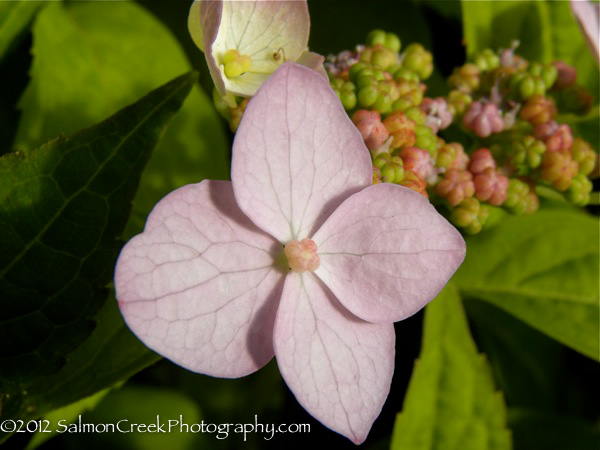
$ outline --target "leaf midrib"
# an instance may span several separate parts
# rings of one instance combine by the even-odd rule
[[[172,98],[176,96],[180,90],[186,88],[185,83],[174,90],[170,95],[166,97],[158,103],[132,128],[130,132],[123,137],[118,144],[114,147],[112,151],[98,167],[94,173],[82,187],[67,197],[63,204],[51,218],[46,223],[33,239],[32,238],[7,266],[0,273],[0,278],[4,278],[6,274],[29,250],[49,228],[62,213],[70,202],[79,194],[87,190],[91,184],[109,161],[111,161],[122,147],[132,136],[141,127],[165,104],[169,102]],[[74,137],[79,135],[78,132]]]

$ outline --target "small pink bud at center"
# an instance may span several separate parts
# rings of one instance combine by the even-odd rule
[[[294,271],[298,272],[313,271],[317,269],[320,265],[320,259],[317,253],[317,245],[310,239],[304,239],[300,241],[294,239],[285,245],[284,252],[288,262],[289,267]]]

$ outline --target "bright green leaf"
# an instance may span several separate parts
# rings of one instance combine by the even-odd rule
[[[209,448],[206,441],[217,440],[216,434],[187,431],[184,424],[171,422],[172,427],[169,431],[169,421],[180,421],[181,417],[187,425],[201,424],[201,413],[195,403],[177,391],[152,387],[134,387],[126,386],[110,393],[91,411],[81,416],[81,423],[92,424],[115,424],[121,420],[120,429],[129,432],[97,433],[92,437],[88,434],[82,433],[65,436],[77,448],[84,448],[92,444],[97,448],[120,448],[134,450],[162,450],[166,448],[170,450],[186,450],[194,448]],[[135,424],[142,424],[150,426],[140,432]],[[160,431],[157,425],[162,425]],[[78,417],[74,424],[78,423]]]
[[[106,286],[112,279],[114,263],[120,246],[118,239],[124,228],[140,175],[152,151],[169,121],[178,110],[196,80],[196,74],[187,74],[152,92],[133,105],[124,109],[104,122],[66,138],[62,137],[29,152],[10,153],[0,158],[0,315],[0,340],[3,344],[0,353],[0,392],[15,395],[27,390],[26,386],[39,377],[57,372],[65,363],[65,357],[86,339],[95,327],[93,317],[102,305],[108,293]]]
[[[486,48],[496,49],[509,48],[514,40],[518,40],[520,44],[517,53],[529,59],[548,63],[558,59],[577,67],[578,81],[593,92],[598,93],[598,67],[576,23],[567,1],[476,1],[462,0],[463,31],[469,57]]]
[[[436,299],[426,307],[424,329],[421,354],[415,366],[404,402],[402,413],[398,414],[392,437],[391,450],[446,450],[450,449],[471,450],[499,450],[511,448],[510,434],[505,427],[505,407],[500,394],[495,391],[490,371],[485,358],[479,354],[471,337],[459,295],[455,287],[449,284]]]
[[[17,39],[22,36],[29,26],[34,17],[42,6],[44,6],[44,2],[36,1],[2,1],[0,4],[0,60],[2,60],[7,53],[12,47]]]
[[[189,70],[190,66],[183,51],[168,29],[144,8],[132,2],[75,2],[67,4],[52,3],[38,16],[33,29],[33,49],[34,59],[31,71],[32,79],[19,103],[23,113],[14,146],[23,149],[29,149],[61,133],[69,133],[98,122],[141,96],[146,92]],[[148,214],[158,200],[176,188],[186,184],[198,182],[205,178],[223,179],[228,177],[228,161],[229,149],[222,125],[211,103],[199,88],[195,87],[174,120],[145,169],[134,204],[133,217],[127,228],[126,237],[140,232]]]
[[[61,408],[59,408],[43,416],[43,428],[44,432],[39,432],[33,435],[25,450],[32,450],[38,447],[55,435],[57,431],[53,426],[63,420],[67,423],[74,422],[78,416],[88,410],[92,409],[112,390],[108,388],[93,395]]]
[[[511,217],[487,232],[467,239],[467,257],[454,278],[462,293],[467,296],[481,299],[492,303],[559,341],[594,359],[599,357],[598,339],[599,333],[599,244],[598,223],[596,219],[574,210],[560,209],[541,211],[527,217]]]

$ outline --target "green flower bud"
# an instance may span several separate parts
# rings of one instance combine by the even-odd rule
[[[413,104],[409,99],[402,97],[393,102],[392,106],[392,110],[395,111],[404,111],[412,106],[413,106]]]
[[[392,111],[392,99],[390,95],[384,93],[380,93],[372,107],[382,114]]]
[[[403,66],[417,73],[421,80],[428,78],[431,74],[433,70],[432,58],[432,54],[424,49],[422,45],[416,43],[412,43],[406,48],[402,62]]]
[[[350,67],[349,72],[349,79],[353,81],[354,82],[356,82],[356,78],[359,73],[364,69],[369,68],[368,64],[366,64],[362,62],[358,62],[356,63]]]
[[[395,183],[399,183],[403,180],[404,176],[404,172],[403,161],[400,157],[394,156],[380,168],[381,177],[382,181],[386,182]]]
[[[365,69],[357,75],[355,79],[356,85],[359,89],[368,86],[377,86],[377,79],[373,75],[371,69]]]
[[[379,45],[385,45],[387,36],[387,33],[384,31],[379,29],[375,29],[368,33],[367,37],[366,38],[366,44],[370,46]]]
[[[385,42],[383,45],[392,51],[396,53],[400,51],[401,45],[401,40],[396,34],[389,32],[386,35]]]
[[[347,111],[351,110],[355,107],[357,103],[357,99],[356,94],[354,90],[346,89],[342,89],[339,94],[339,97],[342,104]]]
[[[376,66],[386,69],[391,66],[397,63],[397,54],[393,52],[385,47],[381,47],[374,50],[372,54],[371,63]]]
[[[373,105],[379,96],[379,92],[376,86],[369,85],[359,88],[357,97],[358,103],[361,107],[367,108]]]
[[[568,197],[570,201],[574,204],[578,206],[584,206],[588,204],[590,199],[590,193],[592,190],[593,186],[591,182],[585,175],[581,174],[577,174],[573,178],[570,186],[567,192]]]
[[[418,82],[419,78],[418,74],[414,71],[406,67],[402,66],[401,66],[393,72],[389,71],[393,76],[395,80],[399,80],[403,79],[405,80]]]
[[[485,49],[480,53],[476,55],[474,63],[481,71],[490,71],[495,69],[499,67],[500,63],[500,59],[497,54],[490,49]]]
[[[424,125],[426,120],[426,116],[419,106],[412,106],[403,111],[409,119],[413,120],[417,125]],[[428,128],[429,130],[429,127],[425,127]]]

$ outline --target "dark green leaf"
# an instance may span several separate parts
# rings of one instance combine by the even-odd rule
[[[505,426],[505,407],[500,394],[495,392],[490,370],[484,357],[478,353],[469,331],[466,319],[458,292],[454,286],[448,285],[436,299],[426,307],[423,340],[421,354],[415,366],[403,406],[403,411],[397,417],[392,439],[392,450],[438,450],[457,449],[464,450],[511,449],[510,435]]]
[[[0,337],[3,344],[0,354],[0,392],[16,394],[38,377],[57,372],[65,363],[65,356],[89,336],[96,324],[92,319],[102,305],[108,293],[106,286],[112,278],[114,264],[120,245],[119,238],[125,225],[141,172],[168,122],[178,110],[196,80],[196,74],[187,74],[152,92],[135,104],[126,108],[104,122],[67,138],[61,137],[35,150],[8,154],[0,158]]]
[[[16,40],[24,34],[31,22],[42,6],[44,6],[44,2],[38,1],[2,1],[0,4],[0,62],[6,54],[13,46]]]
[[[111,392],[91,411],[83,415],[81,419],[82,423],[97,424],[117,424],[120,420],[120,429],[129,432],[97,433],[91,439],[88,433],[63,434],[60,438],[66,438],[76,448],[84,448],[92,444],[98,448],[145,450],[161,450],[167,448],[171,450],[186,450],[194,448],[209,448],[208,443],[218,441],[215,433],[186,431],[185,425],[181,425],[181,417],[190,430],[191,425],[201,423],[201,413],[195,403],[177,391],[152,387],[132,387],[126,386]],[[160,431],[157,427],[148,427],[140,432],[134,424],[161,425]],[[224,438],[225,434],[220,434],[220,439]],[[169,422],[173,426],[169,430]]]
[[[33,46],[34,60],[31,72],[32,80],[19,103],[23,113],[14,147],[29,149],[61,133],[69,133],[98,122],[157,86],[190,69],[190,65],[178,43],[164,26],[142,7],[131,2],[75,2],[67,4],[52,3],[39,15],[33,28],[34,42]],[[158,200],[174,189],[185,184],[200,182],[203,178],[227,179],[229,147],[226,141],[222,125],[211,103],[199,88],[195,87],[152,156],[143,174],[134,204],[133,216],[125,235],[130,236],[141,231],[147,215]],[[198,59],[203,56],[198,50]]]
[[[528,326],[513,316],[486,302],[475,300],[465,300],[465,308],[468,316],[474,325],[474,336],[488,357],[496,379],[509,404],[513,406],[543,408],[556,407],[559,401],[560,368],[564,347],[554,340]]]
[[[598,287],[599,283],[599,240],[597,220],[574,210],[559,209],[543,211],[524,217],[509,217],[496,227],[487,232],[467,239],[467,257],[454,278],[462,293],[468,296],[488,301],[503,309],[559,341],[590,357],[598,359],[599,311]]]
[[[598,428],[579,419],[568,415],[545,413],[533,410],[521,409],[509,410],[509,421],[514,437],[515,450],[529,450],[533,449],[556,450],[574,449],[579,450],[597,450],[600,439],[600,432]]]

